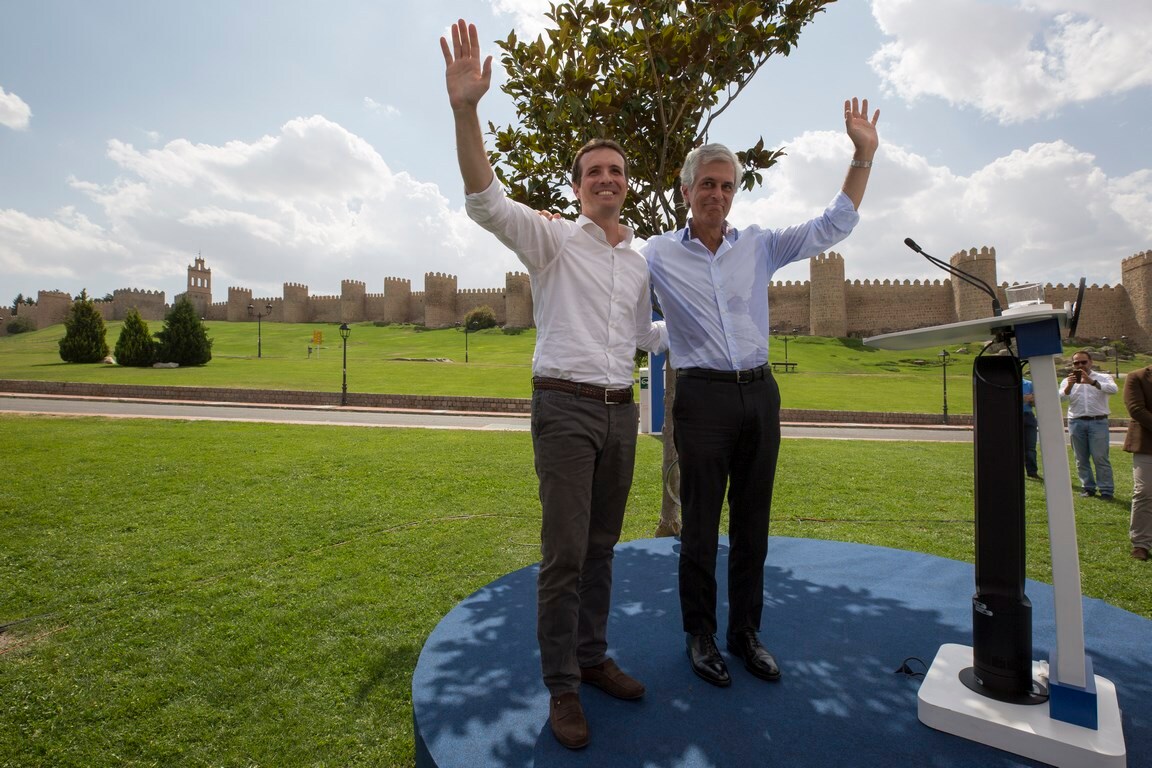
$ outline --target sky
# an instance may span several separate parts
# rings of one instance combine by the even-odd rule
[[[542,32],[547,0],[389,0],[196,0],[13,0],[0,4],[0,304],[47,289],[100,297],[121,287],[164,292],[168,301],[186,289],[186,269],[200,255],[212,270],[214,300],[224,301],[230,286],[252,288],[257,298],[281,297],[283,282],[308,284],[312,296],[339,294],[342,279],[362,280],[371,293],[382,293],[385,276],[409,279],[421,291],[426,271],[455,274],[460,288],[502,288],[506,271],[524,271],[517,258],[466,218],[438,39],[459,16],[477,24],[483,49],[497,55],[493,87],[480,105],[481,119],[505,126],[515,118],[493,40]],[[841,119],[844,98],[865,97],[880,112],[880,146],[856,231],[837,247],[850,280],[947,278],[902,243],[909,236],[939,259],[971,248],[996,248],[999,282],[1120,284],[1122,259],[1152,249],[1152,2],[1130,0],[839,0],[807,27],[789,57],[773,57],[713,128],[708,139],[742,149],[759,139],[787,153],[756,190],[738,194],[729,219],[735,225],[789,226],[816,216],[839,189],[852,152]],[[777,272],[775,280],[807,281],[809,267],[801,262]]]

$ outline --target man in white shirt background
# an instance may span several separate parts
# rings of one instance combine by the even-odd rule
[[[1060,398],[1068,403],[1067,412],[1070,438],[1074,453],[1082,497],[1100,496],[1104,500],[1112,500],[1114,493],[1114,480],[1109,455],[1109,396],[1118,392],[1118,387],[1110,375],[1094,369],[1091,353],[1083,349],[1073,354],[1071,374],[1065,379]]]

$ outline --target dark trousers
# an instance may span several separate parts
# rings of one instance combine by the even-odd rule
[[[1030,475],[1038,474],[1037,453],[1038,425],[1036,416],[1031,411],[1025,411],[1023,416],[1024,432],[1024,454],[1026,473]]]
[[[763,379],[745,384],[679,376],[674,404],[674,439],[679,458],[683,523],[679,564],[679,587],[684,631],[691,634],[716,634],[717,579],[715,575],[720,519],[726,488],[729,507],[728,633],[759,629],[763,605],[763,582],[772,492],[780,442],[780,393],[774,378],[768,372]]]
[[[606,635],[611,596],[613,549],[619,538],[633,475],[638,426],[638,407],[634,404],[613,405],[560,392],[538,390],[533,393],[531,425],[542,512],[537,631],[544,684],[554,696],[580,688],[580,668],[603,662],[607,647]]]

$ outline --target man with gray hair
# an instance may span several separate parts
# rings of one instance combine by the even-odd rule
[[[677,392],[673,409],[675,446],[679,454],[683,522],[679,570],[679,593],[688,655],[693,671],[709,683],[724,687],[732,681],[716,643],[716,565],[720,517],[726,489],[730,512],[729,605],[726,639],[728,649],[756,678],[779,680],[779,663],[759,641],[770,506],[780,441],[780,393],[768,364],[769,309],[767,288],[776,269],[815,255],[846,238],[854,228],[878,144],[878,112],[869,120],[867,100],[844,102],[845,127],[855,151],[841,190],[819,218],[781,230],[751,226],[739,231],[726,220],[743,173],[738,157],[727,148],[713,143],[690,151],[681,170],[682,193],[691,214],[686,228],[651,239],[645,247],[653,288],[666,317],[671,363],[677,370]]]

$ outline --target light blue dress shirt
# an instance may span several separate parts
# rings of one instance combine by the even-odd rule
[[[642,251],[648,262],[652,285],[667,322],[671,363],[676,368],[696,367],[717,370],[742,370],[766,364],[768,357],[769,316],[768,289],[773,274],[784,265],[817,255],[847,237],[860,219],[850,199],[841,191],[820,217],[798,226],[774,230],[751,226],[741,230],[730,227],[715,255],[697,239],[692,238],[689,227],[649,239]]]

